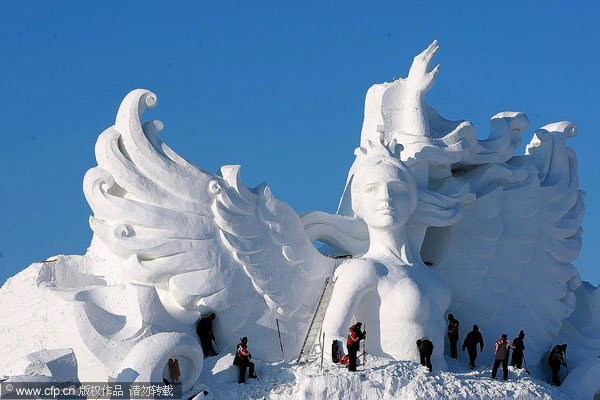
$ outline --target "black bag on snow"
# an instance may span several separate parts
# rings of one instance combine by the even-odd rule
[[[340,350],[340,343],[342,343],[338,340],[333,340],[332,345],[332,350],[331,355],[332,353],[332,359],[333,363],[337,363],[339,362]]]

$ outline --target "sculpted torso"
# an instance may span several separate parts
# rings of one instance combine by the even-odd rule
[[[450,292],[438,276],[425,265],[402,265],[391,260],[353,259],[340,266],[336,273],[336,293],[330,303],[330,310],[339,310],[327,316],[324,328],[326,335],[342,340],[345,336],[347,328],[355,319],[363,323],[368,332],[368,353],[400,359],[419,360],[415,341],[425,336],[434,343],[434,358],[439,363],[443,363],[443,349],[445,328],[444,313],[450,303]],[[349,312],[339,312],[345,309]]]
[[[438,367],[444,367],[443,353],[445,328],[444,313],[450,302],[450,291],[436,273],[425,265],[410,247],[406,229],[406,222],[415,209],[417,192],[415,180],[410,170],[397,158],[391,157],[394,151],[381,143],[371,144],[352,179],[352,210],[366,223],[369,233],[369,250],[360,258],[353,259],[340,266],[335,273],[335,285],[325,318],[323,328],[328,343],[335,339],[344,341],[348,328],[356,321],[361,321],[368,331],[368,353],[391,357],[398,360],[419,360],[416,341],[425,336],[434,343],[433,359]]]

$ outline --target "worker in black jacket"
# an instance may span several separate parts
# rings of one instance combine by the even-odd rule
[[[477,345],[480,344],[480,351],[483,352],[484,343],[483,338],[479,330],[478,325],[475,324],[472,331],[468,333],[463,343],[462,347],[462,351],[465,351],[465,347],[467,349],[469,357],[469,366],[472,370],[476,367],[475,363],[477,356]]]
[[[429,370],[429,372],[432,372],[431,356],[433,351],[434,346],[432,342],[426,338],[422,338],[416,341],[419,352],[420,358],[420,362],[422,366],[426,366]]]
[[[454,318],[453,314],[449,314],[448,317],[449,322],[448,327],[448,336],[450,347],[450,357],[456,359],[458,358],[457,353],[457,345],[459,338],[459,321]]]
[[[197,324],[196,331],[199,337],[205,357],[209,357],[214,356],[218,354],[213,347],[212,342],[215,338],[213,331],[212,324],[216,317],[215,313],[211,313],[208,317],[204,317],[199,320]]]
[[[525,348],[524,343],[524,339],[525,335],[523,330],[521,330],[518,337],[513,339],[513,344],[515,345],[515,349],[513,351],[511,362],[511,366],[521,369],[524,355],[524,350]]]

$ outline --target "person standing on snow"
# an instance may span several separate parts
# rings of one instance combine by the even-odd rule
[[[469,366],[472,370],[476,367],[475,363],[477,356],[477,345],[480,344],[480,351],[483,351],[484,343],[483,338],[479,330],[478,325],[473,325],[473,330],[467,334],[462,346],[462,351],[466,349],[468,350],[469,360]]]
[[[420,358],[420,362],[422,366],[426,366],[429,370],[429,372],[432,372],[431,356],[433,351],[434,346],[432,342],[426,338],[422,338],[416,341],[419,352]]]
[[[246,368],[249,368],[248,378],[257,378],[254,371],[254,363],[250,361],[251,355],[247,348],[247,337],[243,337],[240,341],[237,346],[237,350],[236,355],[232,364],[237,366],[239,370],[239,374],[238,383],[245,383]]]
[[[503,378],[505,381],[508,380],[508,361],[510,349],[515,347],[512,343],[507,340],[507,334],[502,334],[502,336],[495,344],[494,348],[495,356],[495,360],[493,365],[492,374],[492,379],[496,379],[496,374],[501,363],[502,364],[503,370]]]
[[[448,317],[449,322],[448,329],[448,337],[450,344],[450,357],[456,359],[458,358],[457,353],[457,345],[459,338],[459,321],[454,318],[453,314],[449,314]]]
[[[562,345],[556,345],[550,353],[548,358],[548,362],[551,368],[552,374],[552,379],[551,384],[553,385],[560,386],[561,384],[559,376],[560,365],[566,366],[566,352],[567,344]]]
[[[525,335],[523,330],[521,330],[518,337],[514,339],[512,343],[515,345],[515,349],[513,351],[511,362],[511,366],[521,369],[524,355],[524,350],[525,348],[524,343],[524,339]]]
[[[347,349],[349,358],[348,369],[350,371],[356,371],[356,366],[357,354],[359,350],[360,342],[366,335],[366,331],[361,331],[362,323],[358,321],[356,324],[350,327],[347,342]]]
[[[215,313],[211,313],[208,317],[204,317],[199,320],[196,327],[196,331],[200,339],[201,344],[205,358],[218,355],[218,354],[213,347],[212,342],[215,338],[213,331],[212,324],[216,317]]]

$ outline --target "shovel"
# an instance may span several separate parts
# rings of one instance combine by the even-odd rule
[[[525,368],[525,372],[529,375],[531,375],[530,372],[527,367],[526,359],[524,353],[523,355],[523,359]]]

